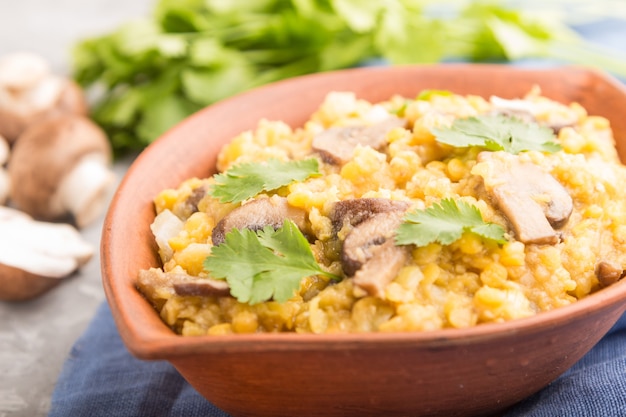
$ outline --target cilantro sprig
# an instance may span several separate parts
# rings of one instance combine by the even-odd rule
[[[298,289],[302,278],[313,275],[320,275],[335,279],[339,277],[322,269],[317,262],[307,241],[292,220],[286,220],[281,228],[275,229],[270,226],[256,232],[248,229],[234,229],[225,235],[225,242],[213,248],[211,255],[206,258],[203,265],[213,278],[227,280],[231,293],[239,302],[253,304],[273,299],[282,303],[291,298]]]
[[[443,245],[449,245],[462,237],[463,233],[469,232],[501,244],[506,242],[504,235],[505,231],[502,226],[484,221],[478,207],[462,201],[456,201],[452,199],[444,199],[423,210],[417,210],[406,214],[403,223],[399,226],[396,236],[396,244],[401,245],[414,244],[418,246],[425,246],[431,243],[437,242]]]
[[[504,151],[514,154],[533,150],[551,153],[559,151],[562,147],[554,141],[555,135],[550,128],[534,123],[525,122],[513,117],[501,115],[480,115],[473,117],[456,119],[449,128],[435,128],[431,130],[438,142],[457,147],[464,147],[479,146],[491,151]]]
[[[244,163],[233,166],[223,173],[214,176],[215,182],[209,189],[209,194],[218,199],[223,203],[230,202],[237,203],[255,196],[263,191],[271,191],[296,181],[302,181],[312,176],[320,176],[318,160],[311,158],[303,160],[289,161],[281,161],[277,159],[270,159],[262,163]]]

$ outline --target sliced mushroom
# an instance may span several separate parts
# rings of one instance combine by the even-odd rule
[[[230,294],[230,290],[226,281],[213,279],[214,278],[192,276],[185,273],[177,272],[165,272],[157,268],[151,268],[147,270],[141,270],[138,276],[137,285],[141,292],[152,300],[159,298],[159,293],[164,291],[168,294],[175,294],[183,296],[226,296]]]
[[[107,192],[114,178],[110,165],[111,161],[111,148],[106,136],[100,128],[87,118],[73,115],[64,115],[46,119],[31,126],[23,133],[13,147],[8,169],[11,180],[10,197],[17,207],[40,220],[59,220],[71,215],[79,229],[92,222],[102,211],[106,202]]]
[[[193,189],[191,193],[184,203],[185,209],[189,214],[189,215],[194,213],[198,211],[198,205],[202,199],[206,194],[206,186],[200,186]]]
[[[599,281],[601,286],[604,287],[610,286],[620,280],[624,276],[626,272],[620,264],[616,262],[608,260],[602,260],[596,264],[595,270],[595,274]]]
[[[50,289],[75,272],[91,258],[94,252],[92,246],[84,240],[76,229],[69,225],[36,221],[29,216],[19,211],[6,207],[0,207],[0,276],[0,300],[6,300],[17,301],[31,299]]]
[[[396,246],[391,238],[380,245],[372,258],[361,267],[355,274],[353,278],[354,284],[364,290],[369,294],[383,299],[385,289],[390,282],[397,276],[400,270],[406,263],[410,256],[409,248]]]
[[[230,289],[228,283],[224,280],[218,280],[210,278],[203,278],[193,277],[182,279],[175,277],[174,285],[174,289],[177,294],[183,296],[225,296],[230,294]]]
[[[405,212],[409,207],[409,203],[404,201],[385,199],[387,198],[360,198],[338,201],[334,203],[329,214],[333,227],[334,234],[347,225],[354,227],[366,220],[377,214],[394,211]]]
[[[395,231],[402,221],[403,212],[397,211],[391,211],[374,215],[358,225],[347,235],[342,247],[341,260],[343,270],[346,275],[353,277],[354,284],[361,288],[371,295],[383,298],[386,287],[394,278],[402,266],[408,261],[409,251],[406,246],[396,246],[393,238]]]
[[[487,170],[478,170],[483,178],[486,189],[491,192],[500,209],[509,220],[519,240],[525,243],[548,244],[556,244],[559,240],[556,230],[564,225],[571,215],[573,208],[573,201],[566,189],[551,175],[543,170],[538,166],[530,162],[521,162],[517,156],[502,152],[481,152],[478,156],[477,161],[488,166]]]
[[[331,164],[342,165],[349,161],[353,154],[354,150],[358,145],[371,147],[378,150],[385,146],[387,142],[386,136],[388,132],[397,127],[404,127],[408,124],[406,120],[393,116],[383,121],[370,126],[332,127],[323,131],[314,137],[312,144],[314,151],[318,152],[324,161]]]
[[[307,222],[306,211],[292,206],[288,202],[286,198],[275,195],[269,198],[258,198],[250,201],[233,210],[218,222],[212,233],[212,241],[214,245],[218,245],[224,242],[226,234],[233,229],[249,229],[254,231],[262,229],[267,226],[271,226],[275,228],[281,227],[286,219],[291,219],[302,232],[307,233],[309,228]]]
[[[577,117],[574,115],[567,117],[563,116],[546,122],[537,120],[537,115],[539,112],[538,104],[528,100],[516,99],[505,99],[495,96],[491,96],[490,101],[493,106],[496,113],[517,118],[527,123],[534,122],[550,128],[557,134],[562,128],[574,126],[577,122]]]
[[[15,142],[22,132],[31,125],[48,117],[60,114],[75,114],[85,116],[88,112],[86,100],[80,87],[72,80],[52,74],[46,61],[39,56],[29,53],[19,52],[4,56],[0,61],[0,133],[11,143]]]

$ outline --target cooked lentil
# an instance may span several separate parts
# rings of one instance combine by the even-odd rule
[[[420,331],[445,328],[460,328],[527,317],[572,303],[600,289],[602,285],[595,272],[600,261],[625,268],[626,255],[626,170],[619,161],[608,120],[600,116],[590,115],[577,103],[561,104],[543,96],[537,87],[516,103],[532,108],[535,121],[559,127],[556,140],[563,150],[553,153],[531,151],[518,154],[519,161],[533,163],[558,181],[572,198],[573,209],[566,224],[557,229],[557,244],[522,243],[492,197],[485,180],[489,166],[477,161],[478,148],[455,148],[437,143],[430,128],[450,125],[454,119],[493,112],[498,101],[474,96],[431,94],[427,100],[393,97],[383,103],[370,103],[349,92],[332,92],[304,126],[295,129],[279,121],[261,120],[256,130],[241,133],[222,149],[216,165],[220,173],[237,163],[277,158],[287,160],[316,156],[311,145],[316,134],[329,128],[374,124],[394,114],[407,119],[407,127],[393,127],[386,135],[386,147],[355,146],[351,159],[343,164],[328,163],[319,158],[322,175],[286,186],[272,193],[286,198],[289,205],[306,211],[312,236],[312,250],[321,266],[334,273],[342,274],[339,250],[348,230],[334,231],[330,216],[333,202],[355,198],[382,198],[407,202],[411,208],[425,208],[446,198],[466,200],[478,207],[484,219],[506,227],[507,243],[500,245],[467,233],[451,245],[432,243],[423,247],[411,247],[409,258],[380,296],[373,296],[356,286],[349,276],[337,283],[314,275],[302,280],[300,291],[285,303],[269,301],[253,305],[244,304],[227,295],[182,296],[173,291],[170,275],[205,279],[208,275],[201,265],[212,249],[211,234],[217,223],[238,205],[221,203],[206,193],[213,179],[190,178],[175,189],[164,190],[154,199],[156,213],[172,212],[159,244],[163,267],[140,272],[137,286],[159,311],[162,319],[181,335],[275,332],[314,333]]]

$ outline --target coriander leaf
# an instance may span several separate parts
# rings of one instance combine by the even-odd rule
[[[233,166],[225,172],[214,176],[215,182],[210,188],[209,194],[223,202],[229,202],[238,203],[254,196],[263,191],[271,191],[296,181],[302,181],[312,176],[320,176],[318,162],[315,158],[293,161],[281,161],[273,158],[261,163],[244,163]]]
[[[226,234],[224,243],[213,247],[211,255],[206,258],[203,265],[213,278],[227,280],[231,293],[239,302],[253,304],[273,299],[282,303],[291,298],[298,289],[303,278],[313,275],[321,275],[334,279],[338,277],[321,269],[317,263],[307,241],[292,220],[286,220],[281,228],[276,230],[270,225],[257,232],[247,229],[234,229]]]
[[[414,244],[418,246],[425,246],[434,242],[438,242],[444,245],[448,245],[459,239],[466,231],[499,243],[505,243],[504,230],[502,226],[484,221],[478,208],[468,203],[451,199],[443,199],[440,203],[423,210],[419,210],[406,214],[403,223],[398,227],[396,238],[396,245],[403,245]]]
[[[436,128],[430,129],[438,142],[458,147],[480,146],[493,151],[502,150],[514,154],[532,150],[552,153],[561,150],[560,145],[553,141],[555,137],[553,132],[550,128],[534,123],[526,123],[516,118],[502,115],[480,115],[468,118],[456,119],[450,128]]]

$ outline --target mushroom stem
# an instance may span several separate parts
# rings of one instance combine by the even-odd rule
[[[109,186],[114,181],[114,176],[107,166],[106,161],[100,154],[89,154],[82,158],[70,172],[63,179],[57,191],[57,203],[72,214],[78,227],[81,228],[90,223],[100,214],[107,200],[107,193]]]

